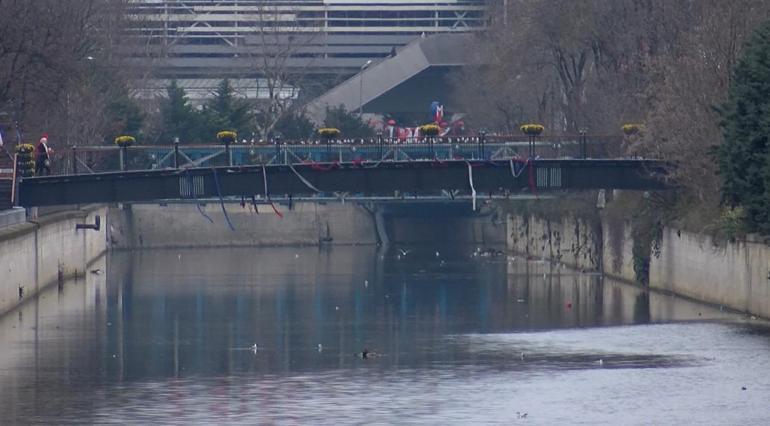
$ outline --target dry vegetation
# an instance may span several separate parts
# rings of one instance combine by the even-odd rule
[[[79,144],[101,142],[105,134],[122,124],[110,121],[105,113],[112,99],[124,94],[126,75],[124,61],[116,47],[127,42],[122,35],[124,23],[123,0],[0,0],[0,110],[3,114],[1,125],[5,138],[14,141],[19,134],[27,141],[35,141],[43,131],[49,133],[57,143],[70,142],[77,137]]]
[[[759,0],[580,0],[509,0],[496,5],[507,9],[493,12],[492,30],[478,38],[478,47],[489,58],[489,65],[480,70],[469,70],[458,78],[458,94],[475,125],[513,132],[521,122],[542,122],[551,134],[575,134],[583,127],[590,134],[619,134],[623,123],[644,123],[644,131],[625,147],[626,155],[665,158],[676,164],[671,178],[684,189],[675,206],[668,206],[694,227],[706,226],[719,216],[720,184],[713,152],[722,140],[717,107],[726,100],[733,69],[740,56],[743,45],[755,28],[770,16],[770,3]]]

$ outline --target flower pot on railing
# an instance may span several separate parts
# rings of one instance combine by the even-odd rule
[[[114,143],[118,146],[122,148],[126,148],[132,146],[136,141],[134,137],[126,135],[124,135],[116,137]]]
[[[121,170],[126,170],[125,165],[127,161],[127,149],[134,144],[136,140],[133,136],[126,135],[122,135],[115,138],[115,144],[120,147],[120,156],[119,161]]]
[[[318,130],[318,134],[325,140],[329,140],[337,138],[340,134],[340,130],[335,128],[321,128]]]
[[[430,123],[429,124],[425,124],[419,127],[419,134],[426,137],[428,142],[431,155],[435,155],[433,146],[434,140],[440,131],[440,127],[436,124]]]
[[[645,130],[643,124],[633,123],[626,123],[621,126],[621,130],[624,135],[620,144],[620,145],[609,147],[607,147],[615,152],[611,153],[615,155],[632,156],[638,153],[641,133]]]
[[[35,175],[35,162],[34,153],[35,147],[31,144],[20,144],[16,146],[16,166],[17,176],[26,177],[31,177]]]
[[[630,123],[628,124],[624,124],[621,128],[622,132],[627,136],[630,136],[638,134],[642,131],[643,127],[643,125],[639,124],[634,124]]]
[[[440,127],[436,124],[425,124],[419,127],[420,133],[422,135],[429,137],[434,137],[438,135],[440,131]]]
[[[335,128],[318,128],[318,133],[321,137],[326,143],[327,156],[330,155],[330,149],[331,151],[330,144],[331,140],[339,137],[341,133],[339,129]]]
[[[225,145],[225,152],[227,164],[228,166],[232,165],[232,157],[230,151],[230,144],[235,142],[237,139],[237,132],[228,130],[224,130],[217,133],[217,139]]]
[[[539,136],[545,129],[543,125],[537,124],[525,124],[520,127],[520,129],[525,135],[532,136]]]
[[[226,145],[228,145],[235,142],[237,138],[237,133],[234,131],[224,130],[226,131],[221,131],[217,133],[217,140],[222,143]]]
[[[536,153],[535,150],[535,138],[541,134],[545,129],[543,125],[537,124],[525,124],[520,127],[520,131],[529,137],[529,156],[534,157]]]

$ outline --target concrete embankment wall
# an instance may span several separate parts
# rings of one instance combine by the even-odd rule
[[[599,224],[595,221],[566,216],[557,221],[547,219],[531,215],[509,215],[507,220],[508,226],[508,232],[507,245],[509,249],[519,253],[525,253],[534,257],[554,260],[581,269],[596,271],[601,270],[601,245]]]
[[[660,255],[651,259],[649,281],[652,288],[667,290],[692,298],[726,306],[770,319],[770,247],[758,241],[748,240],[715,244],[711,237],[665,228],[660,244]]]
[[[258,214],[251,205],[242,206],[238,203],[224,203],[233,231],[229,227],[219,202],[210,202],[198,205],[193,203],[139,204],[116,206],[110,209],[108,224],[110,246],[117,249],[184,247],[278,246],[327,244],[336,245],[373,245],[387,241],[392,244],[454,243],[491,244],[505,244],[506,227],[504,216],[496,216],[492,210],[476,215],[470,214],[442,217],[438,221],[433,215],[447,214],[441,208],[418,206],[402,211],[375,204],[364,205],[354,202],[302,202],[294,203],[290,210],[286,204],[277,207],[283,217],[277,215],[269,205],[258,205]],[[413,216],[415,210],[425,209],[423,216]],[[469,204],[466,209],[471,212]]]
[[[559,261],[581,269],[600,271],[610,277],[632,282],[647,282],[650,288],[672,292],[687,297],[764,317],[770,319],[770,246],[754,240],[716,243],[711,237],[671,228],[663,228],[661,235],[653,244],[647,266],[635,250],[634,234],[629,223],[617,223],[597,214],[595,218],[582,218],[565,216],[557,220],[543,218],[532,214],[509,214],[508,219],[508,232],[507,245],[510,250],[535,257]]]
[[[103,221],[107,214],[107,207],[90,207],[77,210],[64,211],[44,216],[38,219],[6,227],[0,229],[0,315],[14,308],[46,287],[65,279],[83,275],[90,264],[104,254],[107,248],[105,228]],[[76,224],[93,224],[98,214],[102,220],[101,230],[76,230]]]
[[[283,217],[277,215],[269,205],[258,205],[258,212],[254,212],[253,207],[248,205],[244,207],[237,203],[226,203],[225,207],[234,230],[230,230],[220,203],[210,203],[199,205],[187,203],[165,204],[134,204],[111,208],[109,218],[109,236],[111,247],[121,249],[176,247],[276,246],[297,245],[317,245],[321,242],[336,244],[377,244],[377,236],[373,216],[365,208],[349,203],[295,203],[290,211],[286,206],[277,206]]]

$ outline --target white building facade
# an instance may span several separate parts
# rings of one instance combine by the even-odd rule
[[[413,0],[132,0],[130,10],[133,26],[131,30],[141,44],[130,53],[137,61],[152,62],[160,76],[168,78],[257,77],[271,61],[301,74],[353,74],[368,61],[386,57],[417,38],[431,34],[478,31],[486,25],[486,0],[451,0],[435,1]]]

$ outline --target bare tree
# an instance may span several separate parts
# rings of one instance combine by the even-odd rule
[[[696,22],[679,40],[676,51],[656,57],[650,69],[653,75],[648,91],[650,106],[646,118],[647,128],[644,139],[634,154],[665,158],[677,164],[671,171],[671,178],[687,189],[699,202],[714,206],[719,202],[719,183],[716,164],[712,156],[713,149],[723,141],[719,124],[720,118],[716,108],[725,101],[730,82],[732,69],[740,54],[743,43],[758,24],[769,17],[770,5],[760,0],[744,0],[732,2],[724,2],[717,0],[702,0],[693,5],[692,13]]]
[[[263,1],[256,9],[256,20],[253,27],[252,37],[247,37],[245,42],[256,45],[252,48],[246,45],[246,51],[251,61],[252,71],[258,76],[259,92],[264,98],[258,99],[255,109],[255,129],[260,138],[267,139],[272,135],[276,126],[282,118],[293,112],[299,105],[298,99],[301,95],[301,90],[309,84],[308,72],[315,59],[307,49],[321,37],[321,22],[317,20],[299,20],[299,9],[295,6],[267,4]]]
[[[494,12],[490,28],[480,41],[480,49],[486,53],[488,67],[464,74],[459,91],[470,113],[495,122],[499,128],[510,129],[513,116],[535,117],[552,130],[570,132],[584,126],[594,132],[618,133],[622,123],[643,122],[645,131],[628,147],[627,155],[661,158],[671,161],[670,178],[684,190],[685,197],[703,208],[689,210],[718,212],[719,183],[712,151],[722,140],[717,107],[726,99],[732,71],[744,42],[758,24],[770,18],[770,4],[761,0],[687,0],[679,1],[657,0],[507,0],[508,10]],[[543,102],[531,102],[539,97]]]
[[[93,91],[92,95],[110,96],[103,87],[119,84],[117,60],[120,56],[115,54],[116,40],[122,32],[124,0],[97,0],[69,1],[43,0],[30,1],[20,0],[0,0],[0,73],[0,111],[4,111],[14,118],[16,129],[33,135],[48,131],[59,141],[70,138],[73,112],[81,108],[92,108],[102,103],[91,96],[82,96],[85,92]],[[92,110],[80,116],[77,122],[94,126],[104,115]],[[90,87],[99,74],[111,74],[101,79],[107,84],[100,87]]]

